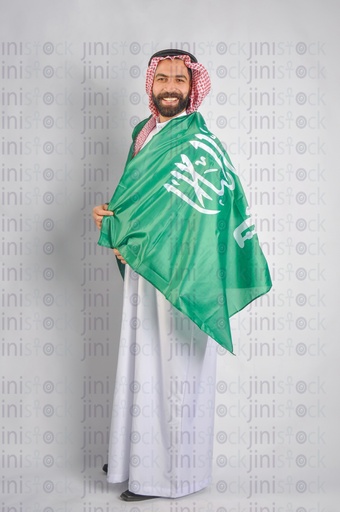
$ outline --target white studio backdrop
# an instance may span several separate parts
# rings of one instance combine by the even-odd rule
[[[336,186],[336,120],[338,72],[335,68],[339,46],[335,26],[340,10],[337,2],[299,1],[157,1],[0,1],[1,155],[1,465],[0,496],[1,512],[114,511],[324,512],[328,498],[337,492],[338,450],[336,439],[338,408],[335,379],[337,283]],[[106,458],[121,316],[122,284],[112,253],[97,246],[98,235],[91,217],[92,206],[109,201],[123,169],[134,125],[149,115],[144,85],[147,62],[152,53],[171,46],[193,52],[211,73],[212,89],[201,110],[210,129],[223,141],[240,175],[272,273],[273,290],[232,319],[236,357],[219,349],[215,415],[214,482],[207,491],[178,500],[159,500],[131,506],[117,500],[123,486],[108,486],[101,468]],[[327,442],[333,456],[327,457]]]

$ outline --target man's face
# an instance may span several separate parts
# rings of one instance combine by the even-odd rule
[[[189,102],[189,95],[191,88],[191,81],[188,69],[181,59],[165,60],[160,61],[156,69],[153,85],[152,94],[153,101],[159,112],[161,122],[168,120],[185,110]]]

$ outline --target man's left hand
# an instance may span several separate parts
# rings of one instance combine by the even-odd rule
[[[113,251],[116,257],[120,260],[122,264],[126,264],[127,263],[124,259],[123,257],[117,249],[113,249]]]

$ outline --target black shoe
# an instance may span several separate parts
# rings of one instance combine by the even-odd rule
[[[102,468],[103,472],[107,474],[108,472],[108,464],[104,464]]]
[[[122,500],[130,502],[135,501],[139,501],[157,498],[159,498],[158,496],[154,496],[142,495],[136,494],[128,490],[125,490],[120,496],[120,497]]]

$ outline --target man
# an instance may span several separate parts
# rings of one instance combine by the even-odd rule
[[[246,298],[241,304],[233,271],[230,279],[230,312],[225,297],[214,290],[203,290],[196,272],[202,271],[206,282],[215,283],[217,273],[219,282],[226,266],[226,248],[234,254],[250,246],[255,233],[246,224],[246,215],[238,213],[245,206],[232,171],[232,167],[217,139],[208,132],[202,117],[196,111],[210,89],[209,74],[193,55],[180,50],[162,50],[150,58],[146,81],[151,117],[137,126],[125,171],[110,204],[94,207],[93,214],[97,227],[102,229],[99,243],[113,248],[124,277],[124,298],[122,326],[112,418],[108,465],[108,481],[113,483],[129,480],[129,489],[120,495],[125,502],[158,497],[175,498],[201,490],[211,482],[216,364],[216,340],[223,344],[228,335],[228,326],[220,316],[222,308],[227,317],[270,288],[270,278],[260,286],[253,279]],[[235,225],[231,231],[232,243],[223,244],[223,207],[227,209]],[[208,236],[216,236],[216,217],[221,230],[218,249],[204,243],[203,233],[207,226]],[[223,268],[211,268],[211,276],[207,276],[204,265],[218,251],[218,261]],[[171,172],[171,182],[164,184],[163,176],[167,176],[167,164]],[[226,203],[237,192],[232,205]],[[200,174],[194,169],[206,169]],[[151,222],[153,230],[148,231]]]

